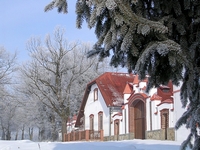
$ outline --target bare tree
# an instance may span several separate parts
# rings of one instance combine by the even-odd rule
[[[64,133],[66,133],[66,122],[69,116],[76,112],[83,95],[83,91],[86,84],[94,78],[98,76],[98,69],[101,65],[100,66],[97,58],[87,59],[86,54],[90,48],[90,44],[81,44],[76,42],[72,43],[68,43],[64,36],[64,30],[60,28],[57,28],[54,33],[54,38],[53,39],[47,34],[44,44],[39,38],[32,38],[28,41],[27,46],[31,59],[30,61],[25,64],[22,68],[22,72],[23,78],[28,78],[27,86],[27,90],[32,94],[46,106],[50,109],[54,111],[60,118],[62,123],[62,140],[64,140]],[[53,112],[50,117],[51,121],[55,124],[55,115]],[[52,139],[52,140],[56,140],[56,134]]]
[[[15,112],[17,106],[15,102],[12,100],[14,100],[10,93],[9,92],[5,87],[1,85],[0,88],[1,93],[0,102],[0,127],[2,132],[1,139],[4,140],[11,140],[11,134],[12,128],[14,128],[13,124],[14,120]]]
[[[10,54],[9,51],[8,53],[4,47],[0,47],[0,123],[2,134],[2,139],[5,139],[10,140],[11,136],[11,132],[12,118],[13,118],[16,106],[14,103],[12,103],[14,97],[12,95],[10,90],[11,90],[9,86],[13,83],[13,77],[14,73],[16,70],[16,53],[14,54]]]
[[[16,53],[12,54],[8,53],[4,47],[0,47],[0,84],[3,85],[7,85],[12,83],[12,80],[13,74],[16,70],[16,58],[17,60],[16,55],[17,57]]]

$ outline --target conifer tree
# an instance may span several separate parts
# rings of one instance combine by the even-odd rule
[[[127,67],[129,72],[133,71],[140,75],[140,80],[144,78],[146,74],[150,75],[147,91],[151,88],[162,84],[166,84],[170,79],[177,86],[181,80],[182,83],[180,95],[181,95],[181,101],[184,108],[187,107],[187,110],[177,122],[175,128],[177,129],[184,124],[191,132],[182,144],[181,149],[185,149],[187,145],[191,146],[193,150],[199,149],[200,145],[200,139],[197,133],[197,130],[200,126],[200,0],[77,0],[76,6],[77,20],[77,27],[81,28],[83,21],[87,22],[89,28],[95,28],[95,33],[98,39],[93,48],[88,54],[88,56],[98,55],[100,60],[102,60],[106,57],[110,56],[111,58],[110,64],[114,66],[120,66]],[[44,9],[47,11],[57,6],[59,12],[67,12],[66,4],[67,2],[63,0],[55,0]],[[194,143],[192,144],[192,138],[194,138]]]

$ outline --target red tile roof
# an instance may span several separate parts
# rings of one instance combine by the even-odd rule
[[[172,102],[173,104],[173,99],[171,98],[172,99],[167,99],[158,104],[157,106],[159,106],[165,103],[171,104]]]
[[[107,72],[96,78],[92,83],[92,84],[96,83],[104,99],[107,106],[112,106],[114,105],[113,102],[120,101],[120,99],[123,103],[123,95],[124,89],[126,85],[127,82],[132,82],[134,78],[134,76],[133,74],[121,73],[117,73]],[[120,105],[117,106],[121,106],[121,103]]]
[[[116,116],[122,116],[122,112],[119,112],[115,114],[111,117],[114,118]]]
[[[123,93],[126,94],[131,94],[133,91],[133,85],[129,83],[126,84],[126,85]]]
[[[151,96],[150,100],[152,101],[155,100],[162,100],[162,97],[158,95],[155,93]]]
[[[147,99],[149,96],[147,94],[143,93],[132,93],[128,99],[127,100],[129,101],[133,99],[138,99],[138,97],[142,97],[143,99]]]
[[[123,110],[125,107],[125,105],[122,105],[121,109]]]
[[[178,90],[173,91],[173,93],[176,93],[180,92],[180,89]]]

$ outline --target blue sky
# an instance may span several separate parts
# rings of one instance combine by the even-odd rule
[[[89,41],[94,43],[96,41],[96,37],[94,33],[94,29],[90,30],[85,23],[81,29],[76,29],[76,21],[75,6],[76,0],[68,0],[68,14],[58,14],[56,9],[48,12],[44,12],[44,7],[52,1],[50,0],[40,0],[42,1],[34,0],[1,0],[0,5],[0,21],[1,19],[0,28],[0,46],[5,47],[8,51],[12,52],[17,51],[18,53],[18,58],[20,61],[24,61],[28,59],[26,48],[26,43],[30,38],[34,36],[40,36],[43,40],[46,34],[52,34],[55,28],[59,26],[63,27],[66,31],[65,35],[68,41],[76,41],[78,40],[83,42],[87,42]]]

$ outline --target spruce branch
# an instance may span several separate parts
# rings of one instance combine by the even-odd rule
[[[45,8],[44,11],[46,12],[51,10],[55,8],[57,8],[57,10],[60,14],[62,12],[63,13],[67,13],[68,12],[67,8],[67,4],[66,0],[54,0],[48,4]]]

